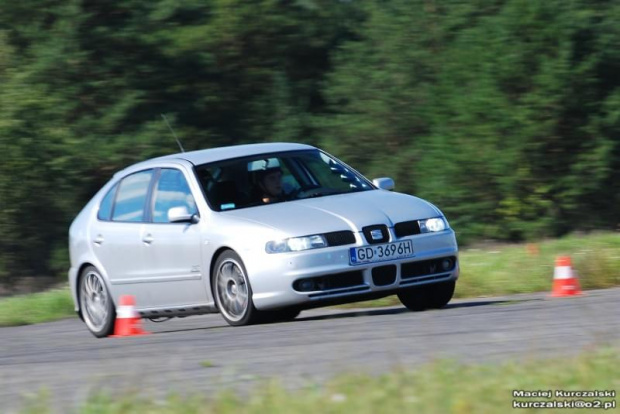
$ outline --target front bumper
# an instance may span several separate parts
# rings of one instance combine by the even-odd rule
[[[253,302],[257,309],[262,310],[291,306],[314,307],[329,302],[337,302],[358,301],[395,293],[402,289],[420,285],[456,280],[459,276],[458,248],[454,232],[450,229],[442,232],[416,235],[400,239],[412,239],[415,256],[407,258],[355,266],[349,263],[349,248],[364,246],[360,244],[326,248],[293,253],[267,254],[258,259],[246,264],[253,291]],[[448,257],[454,262],[446,271],[437,264]],[[316,281],[309,290],[303,289],[301,283],[306,280]]]

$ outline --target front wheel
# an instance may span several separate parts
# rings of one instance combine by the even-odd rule
[[[301,309],[296,307],[291,307],[282,309],[269,311],[261,311],[261,322],[266,323],[286,322],[294,320],[301,312]]]
[[[246,271],[241,258],[234,252],[229,250],[221,254],[218,258],[214,268],[213,287],[216,304],[220,312],[227,323],[233,326],[240,326],[252,324],[257,320],[258,312],[254,306],[252,299],[252,291]]]
[[[101,338],[112,334],[116,315],[114,305],[112,298],[100,273],[94,266],[88,266],[81,274],[79,285],[79,294],[80,308],[83,320],[92,334],[96,337]]]
[[[429,298],[428,307],[434,309],[438,309],[442,308],[448,304],[452,298],[455,290],[456,281],[448,281],[450,282],[445,282],[433,284],[429,286],[431,293]]]
[[[398,293],[398,297],[403,305],[413,311],[422,311],[428,309],[438,309],[444,307],[452,298],[455,288],[455,281],[447,281],[449,282],[444,282],[425,285],[404,290]]]

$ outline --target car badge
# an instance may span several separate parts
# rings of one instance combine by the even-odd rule
[[[372,240],[381,240],[383,237],[381,230],[377,229],[376,230],[372,230],[370,233]]]

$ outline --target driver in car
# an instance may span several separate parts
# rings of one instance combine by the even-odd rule
[[[277,167],[268,170],[262,171],[258,173],[257,184],[260,189],[262,202],[266,204],[285,200],[282,183],[282,173],[281,168]]]
[[[258,160],[249,163],[248,170],[252,173],[253,177],[252,181],[254,184],[254,199],[264,204],[267,204],[282,201],[289,199],[283,187],[282,170],[279,161],[273,157],[269,159]]]

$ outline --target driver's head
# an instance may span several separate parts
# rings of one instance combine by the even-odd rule
[[[258,179],[258,183],[265,196],[276,197],[282,195],[282,172],[280,168],[273,168],[265,171],[261,171]]]

